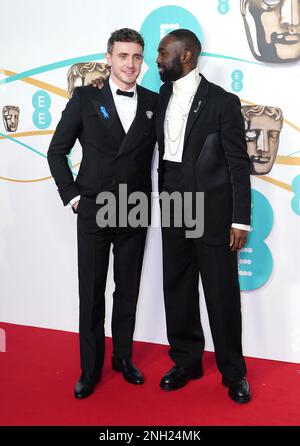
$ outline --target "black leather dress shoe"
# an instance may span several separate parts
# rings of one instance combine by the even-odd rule
[[[232,400],[238,403],[246,403],[250,401],[251,399],[250,387],[249,384],[245,378],[239,381],[235,382],[230,382],[228,381],[224,378],[222,378],[222,384],[229,389],[228,392],[229,395]]]
[[[160,383],[161,389],[166,390],[175,390],[180,388],[186,385],[189,382],[187,381],[197,379],[203,376],[202,368],[200,365],[196,368],[183,368],[176,365],[166,373],[163,377]]]
[[[132,384],[143,384],[144,382],[144,378],[142,374],[134,365],[131,360],[132,359],[120,359],[114,355],[112,357],[112,367],[114,371],[118,372],[122,372],[124,379],[128,382]]]
[[[93,377],[89,377],[83,372],[80,378],[77,382],[75,386],[74,393],[75,398],[80,399],[82,399],[86,398],[91,395],[94,391],[95,384],[101,380],[101,376],[99,373],[97,376]]]

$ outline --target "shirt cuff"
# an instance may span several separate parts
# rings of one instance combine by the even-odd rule
[[[232,223],[231,227],[234,228],[244,230],[250,232],[251,230],[251,226],[249,225],[234,223]]]
[[[71,208],[73,204],[74,204],[78,201],[79,201],[81,196],[79,195],[70,200],[70,202],[64,207],[67,209]]]

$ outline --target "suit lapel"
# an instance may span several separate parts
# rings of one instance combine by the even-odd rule
[[[169,84],[165,84],[165,88],[161,91],[159,101],[159,109],[157,119],[157,138],[159,145],[160,152],[160,156],[163,157],[164,151],[164,124],[166,112],[172,92],[172,85],[171,83]]]
[[[184,148],[186,143],[194,124],[199,117],[203,110],[205,106],[207,101],[208,91],[208,86],[209,84],[207,80],[206,80],[203,75],[199,86],[194,97],[188,117],[186,127],[184,139]]]
[[[125,136],[125,132],[122,125],[115,106],[110,88],[108,78],[104,83],[102,90],[98,90],[99,95],[99,99],[92,100],[93,106],[97,114],[101,120],[103,124],[111,134],[113,138],[117,140],[120,145]]]

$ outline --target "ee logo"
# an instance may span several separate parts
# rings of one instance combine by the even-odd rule
[[[220,14],[226,14],[228,13],[230,8],[229,5],[229,0],[218,0],[218,5],[217,9]]]
[[[244,76],[242,71],[240,70],[234,70],[231,75],[232,83],[231,82],[231,87],[233,91],[238,92],[242,90],[243,88],[243,78]]]
[[[34,110],[33,115],[33,122],[36,128],[41,129],[47,129],[50,125],[52,120],[51,115],[49,111],[51,104],[51,98],[47,91],[39,90],[33,95],[32,102]]]

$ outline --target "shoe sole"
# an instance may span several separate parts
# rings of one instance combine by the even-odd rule
[[[231,396],[230,393],[228,394],[231,399],[235,402],[239,404],[244,404],[250,402],[251,398],[251,396],[250,396],[246,398],[236,398]]]
[[[74,395],[75,399],[81,400],[82,399],[88,398],[90,396],[94,393],[94,388],[91,392],[87,392],[89,393],[83,395],[81,394],[77,395],[74,391]]]

